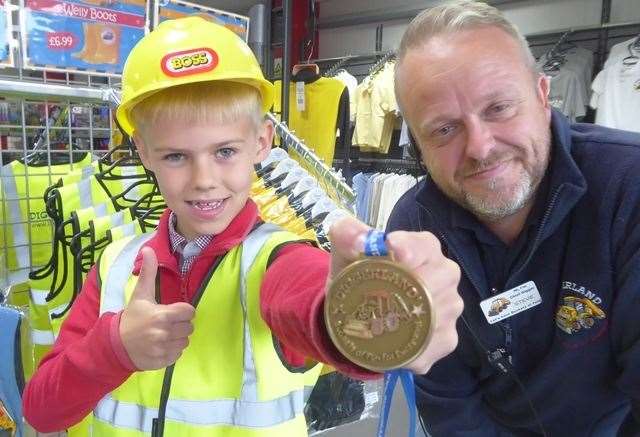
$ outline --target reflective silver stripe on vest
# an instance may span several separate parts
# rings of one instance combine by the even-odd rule
[[[168,399],[165,419],[190,425],[203,426],[225,425],[241,427],[262,428],[274,426],[294,419],[296,415],[301,414],[304,408],[304,389],[297,390],[277,399],[259,402],[257,392],[256,373],[246,312],[247,290],[246,277],[260,250],[272,233],[280,229],[276,226],[269,224],[263,224],[249,235],[242,245],[241,264],[241,300],[245,317],[244,330],[244,368],[241,399],[220,399],[199,401]],[[110,394],[99,402],[94,411],[95,417],[116,427],[136,429],[147,433],[151,432],[152,419],[158,416],[158,410],[131,403],[115,400]],[[119,293],[124,296],[123,288],[118,289],[105,282],[105,293]],[[108,274],[108,281],[112,280],[111,272],[115,270],[116,264],[120,259],[120,254]],[[122,252],[133,245],[129,243]],[[121,266],[117,269],[123,271],[125,267]]]
[[[107,204],[105,203],[101,203],[101,204],[94,206],[94,210],[95,216],[96,218],[106,216],[108,213]]]
[[[247,308],[247,287],[246,280],[248,272],[254,261],[259,251],[272,233],[278,231],[278,227],[272,224],[262,224],[259,228],[250,233],[242,244],[240,285],[241,297],[240,295],[244,318],[244,369],[241,399],[254,402],[258,400],[257,385],[257,378],[248,323]]]
[[[53,345],[55,341],[55,337],[52,331],[48,330],[40,330],[31,328],[31,340],[34,345]]]
[[[124,308],[125,304],[124,301],[125,297],[124,290],[133,270],[135,259],[142,245],[156,234],[153,231],[152,233],[144,234],[137,236],[127,243],[114,261],[108,272],[104,283],[105,291],[100,308],[100,314],[107,312],[117,312]]]
[[[135,222],[129,222],[131,223],[124,224],[117,227],[117,229],[121,234],[120,238],[125,238],[123,237],[131,236],[136,234],[136,229]]]
[[[78,189],[80,200],[80,208],[87,208],[93,206],[93,202],[91,186],[91,179],[83,179],[76,184]]]
[[[80,177],[83,179],[89,178],[95,171],[95,169],[93,165],[88,165],[84,167],[82,167],[81,172],[82,176]]]
[[[304,406],[302,396],[294,396],[288,395],[274,400],[262,402],[249,402],[231,399],[224,399],[209,401],[193,401],[169,399],[167,405],[165,419],[190,425],[215,426],[220,426],[224,425],[242,427],[264,428],[274,426],[293,419],[295,415],[302,413]],[[158,409],[145,407],[135,404],[116,400],[110,395],[106,395],[97,405],[94,414],[97,418],[110,424],[115,427],[135,429],[147,433],[151,432],[153,419],[158,417]]]
[[[110,216],[110,221],[111,227],[114,227],[119,226],[124,224],[125,210],[123,210],[115,213]]]
[[[5,210],[11,224],[11,228],[13,235],[13,244],[7,248],[15,250],[18,267],[27,268],[31,265],[29,248],[30,244],[26,230],[28,219],[22,217],[15,176],[11,165],[7,165],[2,167],[0,172],[2,185],[5,195],[4,197],[6,202]],[[26,179],[27,175],[25,174],[25,183],[27,183]]]

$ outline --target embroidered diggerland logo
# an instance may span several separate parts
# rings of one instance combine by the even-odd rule
[[[586,330],[592,328],[598,319],[605,319],[606,315],[604,311],[597,306],[594,302],[589,299],[572,296],[565,296],[563,299],[563,304],[559,306],[556,316],[556,325],[565,332],[569,334],[573,334],[582,330]]]
[[[213,70],[218,64],[219,58],[216,52],[209,48],[200,48],[187,50],[169,53],[162,58],[161,67],[165,74],[172,77],[178,77],[192,74],[201,73]]]

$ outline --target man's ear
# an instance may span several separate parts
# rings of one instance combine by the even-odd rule
[[[268,155],[271,149],[274,137],[275,132],[273,124],[270,120],[265,120],[260,127],[258,133],[256,155],[255,154],[254,165],[264,160]]]
[[[150,166],[151,162],[149,158],[149,152],[148,147],[146,143],[138,131],[134,131],[132,135],[133,141],[139,156],[143,164],[143,166],[149,170],[153,171],[153,168]]]
[[[550,109],[549,97],[550,91],[550,78],[544,74],[540,74],[538,77],[536,87],[537,95],[540,101],[546,109]]]

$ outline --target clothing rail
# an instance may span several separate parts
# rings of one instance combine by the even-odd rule
[[[384,66],[387,61],[395,57],[395,52],[393,51],[389,51],[371,67],[368,74],[371,75],[377,73]]]
[[[323,74],[324,77],[331,77],[335,75],[341,67],[345,65],[349,60],[349,58],[345,57],[336,63]]]
[[[352,208],[355,201],[355,193],[333,169],[329,167],[312,151],[296,136],[290,131],[286,124],[278,120],[272,113],[268,113],[267,118],[274,124],[277,134],[281,137],[283,142],[289,148],[293,150],[303,159],[312,166],[317,173],[317,176],[336,190],[337,194],[344,200],[346,207]]]

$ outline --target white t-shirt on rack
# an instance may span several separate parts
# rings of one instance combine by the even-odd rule
[[[596,123],[604,126],[631,131],[640,132],[640,61],[633,65],[625,66],[622,62],[623,57],[619,57],[617,61],[612,63],[598,74],[593,82],[592,87],[593,92],[590,104],[596,110]]]

